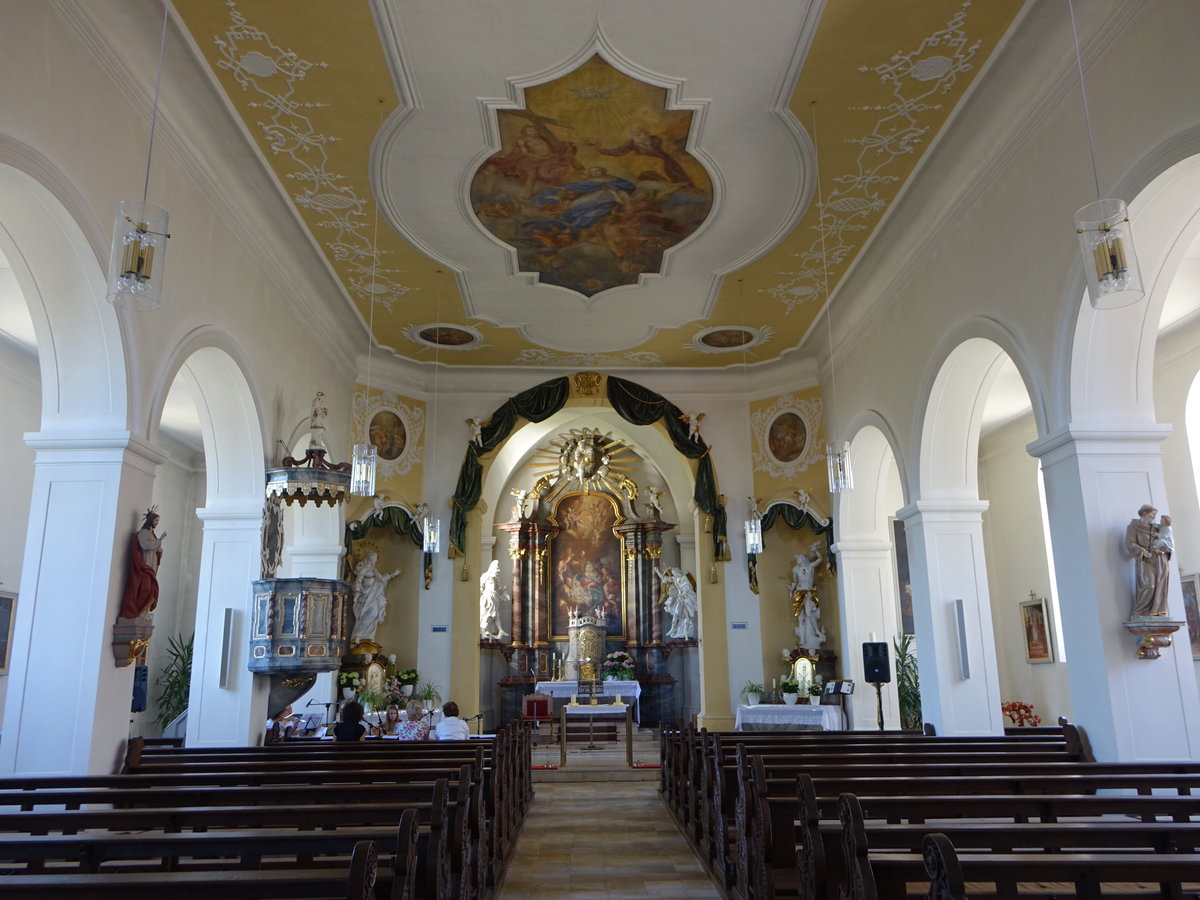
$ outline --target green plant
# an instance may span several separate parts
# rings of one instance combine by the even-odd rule
[[[800,690],[799,680],[784,678],[779,683],[779,688],[782,693],[787,693],[798,694]]]
[[[188,707],[193,654],[194,633],[184,642],[181,635],[168,637],[167,662],[156,682],[159,692],[157,699],[158,709],[156,720],[160,728],[164,728]]]
[[[401,684],[407,684],[416,685],[419,681],[419,677],[418,672],[414,669],[410,668],[397,672],[396,677]]]
[[[820,696],[823,692],[823,685],[813,680],[808,686],[808,694],[812,696]]]
[[[427,709],[442,702],[442,696],[440,693],[440,689],[436,682],[427,681],[420,685],[416,692],[416,696],[421,700]]]
[[[916,653],[912,635],[902,634],[893,640],[901,728],[907,730],[921,730],[922,720],[919,677]]]
[[[358,691],[357,696],[358,701],[366,708],[368,707],[377,710],[382,708],[386,705],[384,696],[380,693],[365,687]]]
[[[345,671],[341,671],[338,677],[338,686],[344,688],[349,688],[357,692],[362,685],[363,681],[361,674],[357,672]]]
[[[761,694],[765,692],[763,684],[751,681],[747,681],[743,687],[742,692],[748,694]]]

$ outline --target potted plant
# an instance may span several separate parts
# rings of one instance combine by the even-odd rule
[[[417,696],[422,702],[426,709],[434,708],[441,704],[442,700],[442,696],[438,685],[434,682],[427,681],[423,683],[417,691]]]
[[[635,670],[635,662],[632,656],[627,652],[622,650],[609,653],[605,658],[602,664],[601,669],[604,680],[629,681],[634,680]]]
[[[168,637],[167,658],[166,664],[156,683],[159,689],[157,722],[161,728],[165,728],[177,717],[188,708],[193,654],[193,645],[194,635],[184,642],[181,635]]]
[[[804,697],[804,702],[811,703],[820,703],[819,699],[823,691],[823,685],[815,680],[809,684],[807,689],[808,697]]]
[[[357,694],[363,683],[361,673],[344,671],[339,673],[338,680],[338,684],[342,691],[343,698],[347,700],[351,699]]]
[[[920,688],[917,661],[912,635],[903,634],[893,640],[895,660],[897,691],[901,729],[908,730],[920,730],[922,726]]]
[[[799,697],[800,686],[798,680],[788,678],[784,678],[779,683],[779,687],[783,697],[784,703],[788,705],[795,705]]]
[[[417,670],[410,668],[399,671],[395,676],[399,686],[399,693],[402,697],[407,698],[411,697],[416,686],[420,680]]]
[[[742,690],[746,698],[747,704],[751,706],[758,704],[761,696],[765,689],[762,684],[752,681],[747,681]]]
[[[364,687],[359,690],[357,699],[362,705],[365,712],[370,712],[384,708],[386,704],[382,694],[367,687]]]

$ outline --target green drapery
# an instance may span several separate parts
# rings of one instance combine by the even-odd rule
[[[399,535],[407,535],[415,546],[422,547],[424,542],[420,523],[401,507],[385,507],[379,511],[372,510],[359,521],[347,523],[344,537],[346,576],[347,581],[353,576],[353,572],[349,571],[353,542],[364,537],[373,529],[379,527],[390,527]],[[424,554],[424,569],[429,572],[432,561],[429,554]]]
[[[727,516],[719,496],[708,446],[699,436],[689,437],[690,429],[680,409],[660,395],[630,381],[610,376],[607,383],[608,397],[611,405],[624,419],[638,425],[648,425],[662,419],[672,443],[678,451],[689,458],[698,460],[694,489],[694,500],[701,510],[712,517],[713,551],[715,561],[727,559]]]
[[[519,415],[532,422],[540,422],[557,412],[566,404],[570,391],[568,378],[563,377],[547,381],[512,397],[494,411],[482,430],[481,443],[469,442],[459,475],[452,503],[449,537],[451,556],[463,553],[466,537],[467,515],[477,504],[481,496],[483,467],[478,458],[500,445],[513,431]],[[714,560],[725,560],[727,548],[725,508],[720,502],[708,446],[703,440],[689,438],[689,428],[678,408],[661,396],[639,385],[619,378],[608,377],[608,397],[612,406],[625,420],[637,425],[649,425],[665,417],[665,425],[675,448],[688,458],[698,460],[693,497],[698,507],[713,518]]]
[[[475,507],[481,497],[483,468],[479,460],[479,456],[496,448],[511,434],[519,415],[532,422],[540,422],[552,415],[563,407],[569,397],[569,381],[565,376],[547,381],[512,397],[494,411],[482,429],[481,444],[469,442],[452,501],[449,535],[450,554],[463,553],[466,537],[467,513]]]
[[[764,534],[780,519],[793,531],[807,527],[819,536],[824,536],[826,544],[826,558],[830,571],[836,574],[837,568],[835,555],[832,550],[833,528],[832,518],[828,524],[821,524],[810,512],[804,511],[790,504],[777,503],[770,506],[762,517],[762,530]],[[753,590],[757,593],[757,556],[751,553],[748,557],[748,569]]]

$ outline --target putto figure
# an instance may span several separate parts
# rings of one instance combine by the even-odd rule
[[[1151,505],[1146,504],[1139,508],[1137,515],[1127,526],[1125,541],[1127,551],[1134,558],[1136,578],[1131,617],[1163,616],[1167,614],[1167,596],[1169,565],[1173,550],[1174,542],[1170,517],[1164,516],[1160,523],[1153,522],[1158,510]]]

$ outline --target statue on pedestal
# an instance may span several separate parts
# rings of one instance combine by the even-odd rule
[[[146,616],[156,608],[159,595],[157,574],[162,554],[162,544],[167,534],[157,535],[155,529],[160,519],[155,507],[151,507],[146,512],[143,524],[131,539],[128,577],[121,607],[121,618],[133,619]]]
[[[796,555],[788,586],[791,596],[793,614],[798,617],[798,624],[795,630],[800,647],[814,649],[820,647],[827,638],[827,634],[820,624],[820,612],[819,599],[814,588],[815,572],[823,557],[821,551],[821,541],[815,541],[806,554]]]
[[[689,577],[682,569],[670,566],[664,574],[655,567],[654,571],[667,591],[663,604],[665,609],[672,617],[671,627],[665,636],[669,639],[691,640],[697,637],[698,598],[694,587]]]
[[[1137,517],[1130,522],[1126,531],[1125,542],[1127,550],[1134,559],[1136,575],[1135,591],[1130,618],[1167,615],[1167,596],[1169,564],[1174,548],[1173,531],[1170,517],[1165,515],[1159,523],[1153,522],[1158,509],[1146,503],[1138,511]]]
[[[377,568],[378,553],[370,550],[355,569],[353,604],[355,623],[352,635],[352,645],[362,642],[373,642],[376,631],[386,616],[386,598],[385,591],[387,583],[402,572],[399,568],[388,574],[380,573]]]
[[[482,640],[504,641],[510,636],[501,623],[500,618],[502,603],[507,598],[505,589],[498,583],[499,569],[499,560],[493,560],[480,578],[480,636]]]

